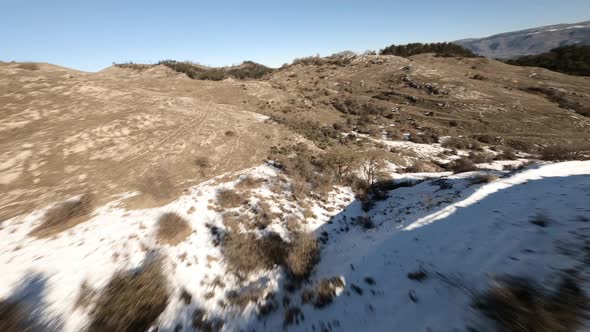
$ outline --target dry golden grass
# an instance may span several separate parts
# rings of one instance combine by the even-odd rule
[[[240,230],[240,222],[239,220],[240,216],[236,213],[231,212],[227,213],[222,214],[222,221],[225,227],[231,232],[239,232]]]
[[[178,244],[185,240],[191,233],[192,229],[187,220],[186,220],[179,215],[172,212],[162,214],[158,220],[157,237],[158,242],[168,244],[173,246]]]
[[[137,184],[139,191],[144,195],[149,197],[156,202],[165,201],[173,198],[177,191],[177,189],[173,182],[169,173],[164,167],[157,167],[148,170],[139,180]]]
[[[168,304],[170,295],[166,283],[166,278],[163,273],[162,260],[155,260],[144,265],[139,272],[122,272],[117,274],[112,278],[98,297],[95,309],[91,315],[91,323],[87,331],[93,332],[106,331],[145,331],[152,325]]]
[[[245,200],[242,196],[235,191],[230,189],[222,189],[217,194],[217,198],[219,205],[223,208],[233,208],[241,206]]]
[[[45,215],[43,223],[36,228],[31,233],[31,235],[42,238],[51,236],[57,234],[73,227],[85,221],[94,208],[94,195],[91,193],[86,193],[76,200],[72,201],[66,201],[50,209]]]
[[[287,257],[286,258],[286,265],[291,275],[297,279],[303,279],[309,276],[313,268],[319,259],[319,247],[315,236],[311,233],[300,233],[295,235],[290,245]]]

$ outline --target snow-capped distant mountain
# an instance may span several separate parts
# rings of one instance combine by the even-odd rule
[[[453,42],[467,48],[480,55],[492,58],[498,58],[505,59],[528,55],[543,53],[557,47],[575,44],[590,44],[590,21],[571,24],[562,24],[540,27],[524,30],[504,33],[484,38],[463,39]]]

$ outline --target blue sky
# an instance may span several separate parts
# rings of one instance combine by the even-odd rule
[[[327,55],[344,50],[362,51],[370,49],[377,50],[393,43],[448,41],[470,37],[481,37],[502,32],[557,23],[569,23],[590,20],[590,0],[490,0],[486,1],[468,0],[353,1],[344,0],[288,1],[213,1],[63,0],[0,0],[0,61],[43,61],[88,71],[95,71],[107,67],[113,62],[154,62],[164,59],[190,60],[209,65],[228,65],[251,59],[275,67],[296,57],[319,54]]]

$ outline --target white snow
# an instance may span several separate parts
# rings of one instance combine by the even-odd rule
[[[590,218],[590,161],[538,165],[513,173],[502,172],[501,163],[491,163],[484,171],[504,176],[488,184],[472,185],[470,180],[477,172],[454,175],[447,173],[393,175],[397,181],[422,180],[418,185],[388,192],[390,196],[365,213],[349,188],[339,187],[323,202],[307,201],[315,217],[307,220],[308,229],[328,238],[311,281],[340,276],[346,285],[330,305],[322,309],[300,303],[299,293],[288,294],[281,290],[285,281],[281,268],[251,276],[248,282],[260,282],[280,300],[284,294],[290,296],[292,305],[300,307],[305,317],[302,323],[287,327],[292,331],[318,331],[324,326],[340,331],[442,331],[461,330],[484,323],[470,307],[471,293],[484,289],[492,276],[507,273],[531,275],[539,280],[551,277],[556,271],[577,265],[576,257],[565,255],[556,248],[556,242],[576,246],[574,233],[588,232],[580,217]],[[160,331],[173,331],[178,322],[189,332],[192,313],[197,306],[225,320],[224,330],[276,331],[283,329],[283,307],[263,319],[258,320],[253,304],[243,312],[238,309],[223,309],[218,304],[226,292],[243,285],[226,271],[220,248],[212,244],[212,237],[206,223],[224,229],[220,213],[208,208],[219,189],[232,187],[239,182],[237,173],[230,182],[221,182],[222,177],[200,184],[172,203],[159,208],[125,211],[115,202],[97,209],[90,220],[50,239],[37,239],[27,235],[42,220],[43,210],[5,221],[0,226],[0,298],[12,296],[24,287],[38,297],[37,310],[46,305],[44,318],[60,317],[63,321],[62,331],[80,331],[88,321],[88,310],[73,308],[82,282],[100,290],[116,270],[138,267],[146,256],[145,248],[156,249],[168,257],[167,276],[174,295],[158,322]],[[195,231],[186,241],[175,247],[157,244],[154,235],[158,216],[171,210],[188,219]],[[264,198],[274,209],[301,216],[301,205],[271,190],[269,181],[253,191],[251,203]],[[279,179],[277,170],[269,166],[261,166],[239,173],[267,179]],[[528,220],[541,211],[554,220],[546,229],[532,224]],[[421,282],[411,281],[405,276],[421,267],[428,272],[429,278]],[[354,221],[359,216],[370,217],[376,226],[372,229],[364,229]],[[193,304],[186,306],[176,295],[184,288],[193,295]],[[285,237],[287,233],[284,220],[276,220],[269,228]],[[211,282],[219,276],[226,285],[225,290],[215,289]],[[443,188],[434,184],[433,180],[442,177],[453,188]],[[362,296],[350,289],[352,283],[364,289]],[[441,151],[435,146],[436,151],[423,149],[424,154],[431,156]],[[366,284],[364,277],[374,278],[375,285]],[[215,291],[213,298],[205,299],[204,293]],[[409,298],[410,291],[418,298],[416,304]]]

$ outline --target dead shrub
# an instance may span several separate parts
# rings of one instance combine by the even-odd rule
[[[115,67],[131,69],[139,71],[143,71],[150,68],[154,66],[155,65],[145,64],[139,64],[131,62],[127,62],[125,63],[115,63],[114,65]]]
[[[193,313],[192,321],[192,325],[197,331],[214,332],[220,332],[223,328],[224,322],[221,318],[213,317],[209,317],[205,310],[201,308],[197,308]]]
[[[545,212],[541,211],[534,216],[529,220],[530,223],[544,228],[549,226],[552,221],[551,219]]]
[[[548,146],[541,151],[541,159],[547,161],[557,161],[578,160],[582,160],[586,159],[589,154],[590,156],[590,147],[585,147],[581,146],[560,144]]]
[[[429,144],[438,143],[439,139],[438,135],[434,134],[424,133],[425,134],[421,134],[413,135],[415,134],[410,135],[410,137],[409,141],[419,144]]]
[[[47,237],[62,232],[75,226],[84,221],[87,217],[94,209],[95,199],[93,193],[86,193],[78,199],[71,201],[66,201],[48,210],[45,215],[43,223],[34,229],[30,234],[39,237]]]
[[[311,233],[298,233],[293,238],[289,246],[288,253],[286,259],[286,266],[291,276],[299,280],[307,278],[310,274],[313,268],[317,263],[319,259],[319,248],[316,237]]]
[[[120,272],[114,275],[99,295],[95,309],[91,315],[90,332],[107,331],[145,331],[152,325],[167,306],[170,295],[166,283],[166,278],[163,273],[162,260],[156,259],[146,263],[139,271]]]
[[[336,295],[337,289],[344,287],[344,283],[342,279],[338,277],[324,279],[320,280],[312,289],[307,289],[302,292],[302,303],[309,303],[313,304],[317,308],[322,308],[332,303],[333,299]]]
[[[87,308],[93,301],[96,296],[96,292],[93,288],[88,285],[86,281],[84,281],[81,286],[77,297],[74,306],[74,308]]]
[[[334,180],[329,171],[326,161],[319,156],[315,156],[306,150],[297,150],[295,156],[289,157],[278,156],[278,166],[291,180],[291,189],[295,197],[299,199],[303,199],[313,195],[322,195],[332,190]]]
[[[233,208],[241,206],[245,200],[242,196],[235,191],[231,189],[221,189],[217,194],[217,199],[220,206],[224,208]]]
[[[40,327],[36,324],[30,315],[20,302],[8,300],[0,301],[0,331],[20,332],[41,331]]]
[[[356,161],[356,157],[353,151],[349,149],[344,147],[338,146],[331,150],[326,154],[324,158],[327,165],[328,166],[338,182],[342,183],[347,176],[355,165]]]
[[[286,225],[287,229],[290,233],[295,233],[300,231],[301,225],[297,218],[293,217],[288,217],[286,221]]]
[[[479,174],[471,178],[470,182],[472,185],[476,185],[481,184],[490,183],[498,179],[498,176],[491,174]]]
[[[240,216],[236,213],[224,213],[222,217],[222,221],[225,227],[231,232],[238,232],[240,229],[240,222],[239,220]]]
[[[407,167],[404,171],[408,173],[431,173],[438,172],[442,169],[434,164],[430,162],[420,160],[416,160],[411,166]]]
[[[311,56],[309,57],[297,58],[293,60],[292,65],[315,66],[320,66],[326,63],[325,59],[318,56]]]
[[[235,188],[241,190],[252,189],[260,187],[260,185],[265,181],[261,178],[258,178],[250,176],[247,176],[243,178],[236,184]]]
[[[441,143],[441,146],[447,148],[452,148],[462,150],[480,150],[482,149],[481,145],[478,141],[470,139],[458,137],[452,137],[447,139]]]
[[[533,153],[537,151],[537,147],[534,143],[527,141],[516,139],[509,139],[505,141],[507,145],[515,150],[524,152],[529,153]]]
[[[227,263],[230,270],[239,275],[245,276],[252,272],[267,269],[272,269],[275,265],[279,265],[283,264],[286,256],[288,246],[277,233],[272,233],[259,238],[254,233],[232,233],[226,235],[224,242],[223,252]]]
[[[264,297],[265,293],[265,288],[260,285],[253,285],[251,284],[237,291],[231,291],[227,292],[226,297],[227,300],[230,305],[237,306],[243,310],[251,303],[256,303]]]
[[[369,216],[361,216],[357,218],[357,223],[363,227],[365,229],[371,229],[375,227],[374,222],[373,222],[371,217]]]
[[[20,63],[18,66],[18,68],[28,70],[35,71],[33,70],[38,70],[40,69],[38,64],[31,62],[23,62],[25,63]]]
[[[192,229],[187,220],[182,217],[176,213],[170,212],[168,213],[162,214],[158,220],[157,237],[158,242],[164,243],[175,246],[185,240],[191,233]]]
[[[274,216],[270,209],[270,205],[266,202],[260,201],[255,207],[255,216],[252,225],[261,230],[262,230],[269,226],[272,222]]]
[[[463,157],[463,158],[453,161],[450,166],[451,166],[451,170],[455,173],[460,173],[473,171],[477,170],[477,168],[473,162],[468,158]]]
[[[588,298],[574,277],[562,275],[557,285],[551,289],[543,287],[530,278],[520,277],[508,277],[495,281],[489,289],[482,293],[475,295],[473,302],[475,307],[491,320],[495,322],[499,330],[511,332],[564,332],[575,331],[582,327],[588,309]]]
[[[503,148],[501,153],[500,155],[500,159],[505,160],[514,160],[518,159],[518,158],[513,149],[509,147],[504,147],[506,148]]]
[[[420,282],[428,278],[428,274],[427,273],[423,268],[419,268],[419,269],[413,272],[408,273],[407,275],[408,279]]]
[[[494,155],[490,153],[478,153],[470,152],[469,155],[469,159],[473,162],[477,164],[486,163],[492,162],[494,158]]]
[[[283,324],[285,327],[293,324],[297,324],[298,325],[300,321],[303,321],[304,317],[303,313],[299,307],[290,307],[285,311],[284,316]]]
[[[205,169],[210,167],[211,165],[208,157],[204,156],[197,156],[196,158],[195,156],[194,162],[195,166],[199,168],[200,169]]]

